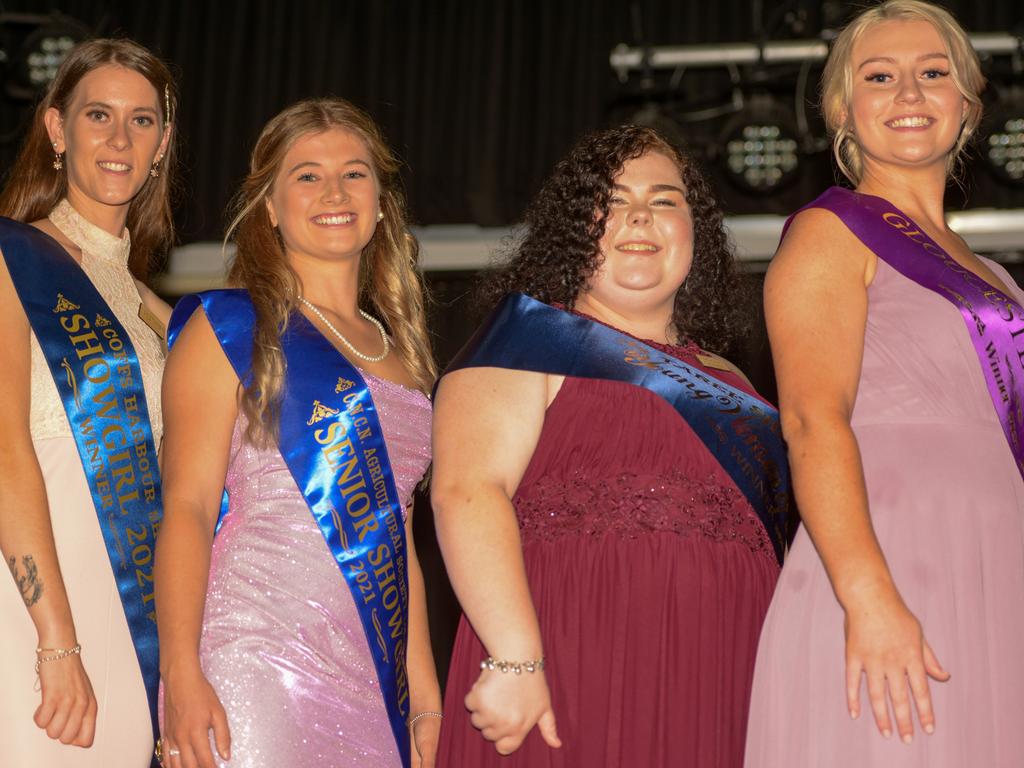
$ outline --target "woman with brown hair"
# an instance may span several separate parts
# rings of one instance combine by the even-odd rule
[[[228,233],[238,247],[228,282],[236,288],[183,298],[172,319],[171,348],[164,385],[166,417],[166,517],[158,549],[156,581],[165,699],[164,750],[173,768],[229,764],[233,767],[281,765],[364,766],[433,766],[440,718],[440,697],[428,635],[424,591],[411,533],[410,495],[429,464],[430,392],[434,371],[425,324],[416,242],[408,231],[395,158],[369,116],[341,99],[315,99],[294,104],[268,122],[257,142]],[[229,498],[226,515],[217,527],[223,489]]]
[[[766,318],[779,385],[781,413],[802,521],[765,623],[755,674],[747,752],[747,766],[930,768],[1024,765],[1024,659],[1019,648],[1024,626],[1024,365],[1024,294],[1003,267],[974,253],[946,223],[943,202],[948,179],[981,119],[984,78],[968,36],[945,9],[919,0],[887,0],[860,13],[837,37],[823,75],[823,105],[839,167],[855,189],[833,187],[792,217],[765,281]]]
[[[747,305],[716,201],[696,166],[655,130],[624,125],[587,136],[558,164],[527,212],[525,235],[484,289],[499,306],[441,379],[436,401],[432,494],[439,540],[451,580],[465,613],[455,642],[439,760],[450,767],[737,766],[742,762],[746,713],[758,633],[773,590],[785,542],[788,502],[785,460],[775,411],[720,354],[742,332]]]
[[[38,108],[0,199],[0,224],[0,322],[7,331],[0,353],[0,435],[0,548],[15,580],[0,584],[0,610],[6,621],[0,637],[0,673],[5,691],[0,700],[0,763],[13,766],[148,766],[153,753],[158,672],[152,581],[152,548],[161,513],[156,452],[162,432],[159,396],[168,308],[143,285],[152,258],[165,252],[173,240],[169,195],[175,154],[172,125],[176,102],[174,83],[165,65],[144,48],[129,40],[92,40],[71,50]]]

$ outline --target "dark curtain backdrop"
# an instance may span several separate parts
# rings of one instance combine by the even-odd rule
[[[62,12],[83,22],[97,34],[131,36],[171,62],[179,74],[182,97],[177,126],[184,146],[183,193],[177,208],[181,242],[221,239],[225,205],[245,172],[248,152],[263,124],[285,105],[307,96],[332,94],[346,97],[371,112],[406,163],[405,179],[414,221],[421,224],[470,223],[489,226],[513,224],[547,172],[581,132],[627,116],[642,104],[617,82],[607,63],[611,49],[620,42],[635,43],[635,6],[649,45],[753,41],[762,29],[755,21],[756,0],[596,0],[589,2],[506,0],[291,0],[141,0],[103,3],[86,0],[0,0],[0,12]],[[443,683],[458,611],[436,546],[428,504],[422,494],[417,498],[416,540],[427,581],[432,636]],[[435,349],[442,364],[460,347],[475,325],[464,300],[476,276],[471,273],[436,273],[427,276],[435,299],[430,312]],[[764,0],[762,17],[774,26],[766,37],[814,37],[823,26],[840,23],[855,3]],[[825,155],[787,194],[759,198],[740,196],[717,171],[712,175],[730,213],[789,212],[817,194],[832,178]],[[957,0],[945,3],[971,31],[1005,31],[1024,20],[1022,0]],[[744,341],[734,357],[763,394],[774,400],[775,388],[763,327]],[[692,74],[674,98],[684,110],[719,104],[729,85],[719,70]],[[29,105],[0,100],[0,135],[14,134],[27,118]],[[1023,206],[1022,192],[988,188],[987,205]],[[16,144],[0,142],[0,173],[9,167]],[[714,124],[686,127],[684,139],[715,133]],[[775,87],[791,100],[791,71]]]
[[[752,0],[640,0],[595,0],[591,2],[500,0],[333,0],[193,0],[113,2],[82,0],[0,0],[0,10],[11,12],[62,12],[83,22],[98,34],[130,36],[155,50],[179,70],[182,95],[178,126],[185,150],[184,194],[178,208],[182,242],[221,237],[224,207],[246,168],[247,153],[264,122],[286,105],[305,96],[333,94],[346,97],[372,112],[407,165],[406,182],[414,220],[421,224],[454,223],[504,225],[515,221],[547,171],[580,133],[624,112],[608,112],[624,93],[607,64],[610,51],[618,42],[635,43],[634,7],[649,43],[708,43],[757,39]],[[762,17],[775,26],[770,37],[797,35],[785,22],[787,12],[802,14],[803,36],[814,36],[823,25],[845,17],[853,2],[765,2]],[[1006,30],[1024,19],[1019,0],[957,0],[946,3],[972,31]],[[717,87],[715,73],[688,79],[692,99],[709,98]],[[27,115],[26,107],[0,101],[4,134]],[[777,207],[772,199],[731,205],[736,210]],[[9,166],[15,145],[0,145],[0,168]]]

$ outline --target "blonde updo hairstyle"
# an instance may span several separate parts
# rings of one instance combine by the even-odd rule
[[[952,173],[968,142],[980,123],[982,115],[981,93],[985,85],[978,58],[966,33],[950,13],[944,9],[921,0],[887,0],[862,12],[842,30],[834,42],[822,76],[822,105],[827,127],[832,136],[833,152],[840,171],[856,185],[863,176],[863,161],[850,118],[854,75],[853,48],[864,33],[877,24],[888,21],[926,21],[934,27],[945,45],[949,58],[950,76],[968,104],[959,136],[947,160],[947,173]]]
[[[286,367],[280,339],[292,312],[298,311],[299,278],[287,261],[281,236],[271,223],[266,204],[286,154],[299,138],[339,128],[357,135],[367,146],[380,188],[379,206],[384,218],[377,223],[374,234],[362,252],[359,279],[359,303],[383,321],[404,364],[419,389],[428,394],[437,375],[426,328],[424,291],[418,269],[418,244],[408,229],[406,207],[399,179],[400,165],[370,116],[350,103],[336,97],[303,100],[283,110],[264,127],[253,150],[249,172],[232,204],[233,217],[224,240],[236,243],[237,251],[227,276],[230,285],[247,289],[257,313],[251,374],[239,403],[248,420],[247,439],[257,446],[266,446],[278,436],[280,399]]]

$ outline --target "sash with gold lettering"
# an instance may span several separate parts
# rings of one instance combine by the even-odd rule
[[[152,719],[154,739],[159,735],[156,704],[159,679],[158,650],[153,585],[153,549],[162,514],[159,471],[141,370],[130,337],[81,267],[55,240],[32,226],[0,217],[0,246],[13,284],[44,355],[63,404],[81,458],[140,667]]]
[[[282,338],[286,370],[280,416],[279,450],[310,509],[354,599],[375,666],[394,737],[404,766],[410,762],[408,733],[409,695],[405,664],[407,640],[408,591],[406,546],[401,504],[372,395],[357,369],[300,313],[294,313]],[[195,309],[201,305],[229,361],[242,383],[250,382],[255,311],[246,290],[213,290],[183,298],[175,308],[168,333],[171,345]]]
[[[988,391],[1019,472],[1024,477],[1024,360],[1024,310],[1020,303],[962,266],[907,216],[883,198],[832,187],[805,208],[823,208],[836,214],[853,234],[882,260],[909,279],[950,301],[960,313],[977,356]]]
[[[790,498],[788,463],[776,409],[760,399],[670,355],[610,327],[548,305],[522,294],[511,294],[504,299],[446,369],[445,374],[467,367],[493,367],[625,382],[648,390],[666,400],[696,433],[750,503],[765,528],[780,564],[788,545],[791,530],[789,518]]]

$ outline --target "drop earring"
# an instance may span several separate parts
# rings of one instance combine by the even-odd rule
[[[55,170],[59,171],[63,169],[63,161],[62,154],[57,149],[57,143],[53,141],[52,145],[54,149],[54,153],[55,157],[53,161],[52,165]]]

